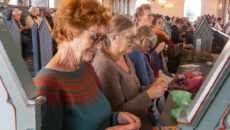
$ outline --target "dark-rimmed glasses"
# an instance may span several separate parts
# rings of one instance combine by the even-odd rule
[[[91,35],[91,39],[92,37],[93,43],[94,45],[100,42],[101,41],[105,40],[106,39],[106,35],[98,34],[89,30],[86,31],[89,32]]]
[[[124,34],[118,34],[128,39],[130,43],[135,43],[136,41],[136,35],[128,36],[122,35]]]
[[[163,20],[161,20],[156,23],[160,24],[164,24]]]

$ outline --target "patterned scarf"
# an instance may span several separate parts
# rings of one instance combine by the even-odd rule
[[[161,31],[156,29],[152,29],[158,37],[163,37],[169,44],[170,42],[170,44],[173,48],[174,44],[170,38],[169,38],[167,34]]]

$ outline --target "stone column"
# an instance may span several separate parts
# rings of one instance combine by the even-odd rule
[[[223,8],[224,10],[222,11],[224,11],[223,15],[224,13],[223,19],[224,25],[227,21],[228,23],[229,15],[228,11],[229,5],[229,0],[224,0],[224,4]]]

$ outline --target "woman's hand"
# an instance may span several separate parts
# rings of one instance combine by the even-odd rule
[[[21,26],[21,30],[29,29],[31,28],[27,26],[23,26],[22,28]]]
[[[158,78],[148,90],[146,91],[150,98],[152,99],[162,97],[165,91],[167,91],[168,85],[168,84],[167,80],[162,78]]]
[[[117,119],[117,120],[120,125],[115,126],[107,128],[106,130],[139,130],[139,129],[141,126],[140,119],[134,115],[127,112],[119,112]]]
[[[141,126],[140,119],[134,115],[130,113],[126,112],[119,112],[117,119],[118,123],[122,125],[129,124],[135,124],[139,126]]]
[[[133,124],[128,124],[126,125],[119,125],[107,128],[104,130],[139,130],[139,128],[135,128],[135,125]]]
[[[165,46],[165,42],[161,42],[161,44],[160,42],[155,50],[158,54],[163,50],[164,50]]]
[[[124,129],[122,128],[126,128],[127,130],[131,129],[129,130],[138,130],[141,126],[140,119],[134,115],[127,112],[119,112],[117,118],[117,120],[120,125],[116,127],[119,128],[122,130]]]

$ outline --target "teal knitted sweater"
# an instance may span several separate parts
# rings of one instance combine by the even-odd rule
[[[35,76],[34,81],[35,85],[39,90],[40,94],[46,97],[47,101],[43,104],[42,109],[42,130],[103,130],[106,128],[117,124],[116,118],[118,113],[112,113],[110,105],[103,93],[102,87],[100,82],[95,72],[93,67],[88,63],[81,64],[79,69],[73,72],[63,72],[50,69],[46,68],[41,69],[39,73]]]

